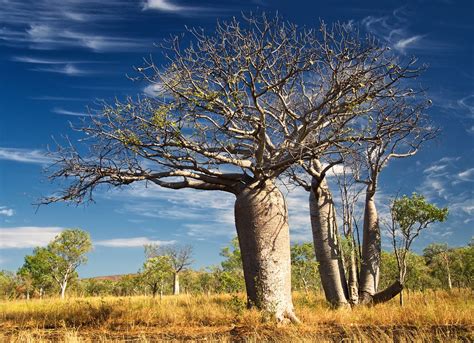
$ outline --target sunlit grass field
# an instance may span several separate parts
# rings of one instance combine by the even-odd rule
[[[294,298],[297,314],[302,321],[300,325],[278,325],[265,313],[245,309],[244,295],[193,295],[165,296],[162,300],[142,297],[70,298],[63,301],[57,299],[0,301],[0,342],[107,342],[208,341],[229,342],[233,341],[256,342],[268,341],[283,342],[338,342],[343,341],[396,342],[474,342],[474,293],[469,290],[455,290],[451,292],[442,291],[405,294],[405,307],[399,307],[398,299],[373,307],[358,307],[353,309],[333,310],[326,305],[322,294],[295,293]]]

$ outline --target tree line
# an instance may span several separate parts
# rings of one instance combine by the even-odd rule
[[[190,268],[192,260],[192,246],[145,246],[145,261],[141,269],[133,274],[95,278],[80,278],[75,270],[67,275],[67,260],[59,261],[61,257],[51,258],[50,254],[56,254],[49,248],[69,241],[68,248],[75,246],[74,251],[83,250],[75,264],[86,263],[85,254],[88,250],[88,245],[81,244],[74,236],[88,237],[87,233],[80,230],[66,230],[45,248],[36,248],[31,255],[26,255],[24,263],[16,273],[0,270],[0,296],[4,299],[23,299],[64,296],[66,288],[61,280],[67,280],[68,296],[136,296],[141,295],[153,297],[174,294],[199,294],[240,293],[245,292],[244,272],[242,267],[241,252],[236,237],[219,254],[224,258],[220,264],[197,270]],[[406,290],[421,291],[441,289],[450,290],[454,287],[474,289],[474,240],[465,247],[451,248],[442,243],[432,243],[426,247],[421,255],[411,252],[407,253]],[[323,291],[322,284],[312,242],[294,244],[291,246],[292,290],[306,293]],[[397,275],[397,258],[395,252],[381,251],[381,275],[380,284],[384,287],[389,286]],[[53,268],[50,263],[59,263],[59,267]],[[350,255],[350,250],[346,248],[344,255]],[[64,271],[58,274],[59,269]],[[346,241],[343,246],[348,246]]]

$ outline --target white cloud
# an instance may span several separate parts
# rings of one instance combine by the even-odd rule
[[[457,174],[457,176],[460,180],[465,181],[474,181],[473,177],[474,175],[474,168],[471,168]]]
[[[137,183],[121,190],[113,190],[103,195],[109,199],[119,199],[124,200],[124,204],[119,211],[133,214],[138,216],[152,218],[163,218],[169,220],[174,220],[181,223],[181,228],[185,230],[187,235],[199,238],[211,238],[217,236],[231,236],[235,235],[234,215],[233,211],[235,196],[228,193],[216,191],[199,191],[191,189],[173,190],[161,188],[151,183],[148,187],[143,183]]]
[[[146,0],[144,4],[144,8],[145,10],[149,9],[162,11],[169,12],[178,12],[183,10],[187,8],[187,7],[177,5],[168,0]]]
[[[0,206],[0,215],[4,216],[9,217],[13,216],[15,212],[14,210],[5,206]]]
[[[89,49],[95,52],[137,50],[152,46],[152,40],[139,37],[123,37],[114,35],[115,25],[123,19],[124,13],[129,13],[138,9],[137,5],[134,1],[126,2],[119,0],[109,0],[105,2],[97,0],[80,1],[74,0],[39,0],[26,4],[21,0],[9,1],[8,6],[3,6],[0,12],[0,21],[3,25],[0,29],[0,42],[13,46],[44,50],[49,49],[59,49],[75,47]],[[84,25],[85,22],[100,22],[100,33],[97,25]]]
[[[0,147],[0,160],[6,160],[27,163],[44,164],[48,164],[53,160],[47,156],[45,151],[36,149],[30,150],[32,149],[12,148],[4,148]]]
[[[64,229],[60,227],[11,227],[7,228],[0,228],[0,249],[21,248],[29,248],[46,245]]]
[[[433,165],[427,168],[422,172],[426,173],[430,173],[442,171],[442,170],[446,169],[447,165],[442,165],[442,164],[440,165]]]
[[[101,240],[94,242],[94,245],[98,246],[122,248],[129,247],[142,247],[147,244],[168,245],[176,243],[176,241],[169,241],[153,240],[146,237],[132,237],[130,238],[118,238],[105,240]]]
[[[401,39],[397,41],[394,45],[394,48],[402,52],[406,52],[404,51],[411,45],[415,45],[413,44],[419,41],[419,40],[423,38],[423,36],[421,35],[417,35],[410,37]]]
[[[13,61],[18,62],[34,64],[39,64],[54,65],[59,64],[59,65],[63,64],[72,63],[82,63],[82,62],[62,60],[57,60],[45,59],[27,56],[16,56],[12,58]]]
[[[46,59],[28,56],[16,56],[12,58],[13,61],[18,62],[39,65],[41,65],[32,69],[33,71],[48,72],[58,73],[67,75],[72,76],[79,76],[94,73],[90,70],[85,70],[77,66],[77,64],[89,64],[98,63],[100,62],[88,61],[76,61],[60,60]]]
[[[83,112],[72,111],[61,108],[55,108],[51,111],[58,114],[59,114],[71,116],[79,116],[81,117],[90,116],[90,114]]]
[[[166,13],[170,13],[179,15],[186,16],[207,15],[214,14],[218,11],[223,11],[223,9],[219,9],[215,7],[205,7],[189,6],[181,5],[177,4],[175,0],[145,0],[143,3],[143,10],[153,10],[162,12]]]
[[[143,93],[150,97],[157,97],[164,94],[165,91],[163,85],[159,83],[155,83],[157,84],[152,84],[147,86],[143,89]]]
[[[457,103],[460,108],[464,110],[468,113],[470,117],[474,117],[474,94],[470,94],[470,95],[464,97],[458,100]]]
[[[89,74],[93,73],[92,72],[87,70],[81,69],[74,65],[74,64],[69,63],[58,67],[42,67],[31,69],[34,71],[45,72],[49,72],[67,75],[70,76],[83,76]]]
[[[391,15],[379,16],[367,16],[362,20],[362,24],[367,31],[381,39],[388,45],[392,47],[400,53],[405,54],[408,49],[415,49],[421,52],[423,52],[430,49],[439,51],[442,50],[448,50],[449,46],[447,44],[428,39],[427,35],[413,34],[411,31],[411,27],[410,14],[403,9],[405,8],[398,8],[393,11]]]

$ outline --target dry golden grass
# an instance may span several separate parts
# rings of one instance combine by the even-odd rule
[[[406,304],[402,309],[396,300],[373,307],[358,307],[351,310],[331,310],[326,304],[321,294],[315,295],[295,294],[294,299],[297,313],[303,323],[299,325],[277,325],[263,313],[244,309],[244,296],[219,295],[211,296],[165,296],[162,301],[145,297],[120,298],[116,297],[98,298],[73,298],[63,301],[56,299],[0,302],[0,340],[7,342],[110,342],[203,341],[236,341],[255,342],[268,341],[291,342],[315,341],[320,342],[358,341],[390,342],[395,341],[402,342],[449,341],[470,342],[474,340],[473,330],[474,322],[474,301],[472,292],[467,290],[457,290],[451,293],[443,292],[412,293],[406,300]]]

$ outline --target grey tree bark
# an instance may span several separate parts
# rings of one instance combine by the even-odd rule
[[[357,262],[355,248],[353,241],[350,248],[350,257],[348,269],[348,282],[349,300],[352,306],[353,305],[357,304],[359,300],[358,291],[358,277]]]
[[[272,180],[268,180],[243,187],[237,194],[235,205],[235,218],[242,258],[249,307],[253,306],[274,314],[278,321],[290,320],[294,322],[299,322],[294,312],[291,294],[291,265],[288,214],[284,197]]]
[[[315,252],[316,258],[319,264],[319,270],[322,284],[326,298],[334,307],[343,307],[348,306],[348,292],[340,248],[335,215],[335,209],[331,193],[324,178],[321,181],[313,177],[309,200],[311,222]]]
[[[175,272],[174,274],[173,291],[173,295],[179,295],[180,293],[179,275],[179,272]]]
[[[362,256],[361,263],[359,293],[359,302],[364,304],[372,302],[372,298],[377,291],[378,287],[380,267],[381,243],[379,220],[375,200],[375,193],[376,187],[375,183],[372,182],[367,185],[365,204],[363,231]]]
[[[60,294],[61,299],[64,299],[65,297],[65,293],[67,285],[67,280],[66,280],[61,284],[60,289],[61,287],[61,296]]]

